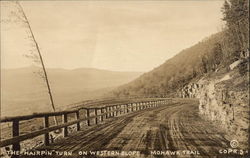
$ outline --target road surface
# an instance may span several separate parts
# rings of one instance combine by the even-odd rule
[[[71,151],[68,153],[60,153],[65,156],[58,156],[59,157],[94,157],[98,154],[104,157],[174,157],[211,157],[219,154],[219,149],[228,148],[230,143],[224,138],[224,133],[219,130],[219,129],[209,122],[201,118],[198,113],[198,102],[193,100],[182,100],[175,103],[160,106],[156,108],[139,111],[109,119],[104,122],[75,133],[66,138],[59,140],[50,146],[40,148],[40,150]],[[71,156],[66,156],[68,154],[74,154]]]

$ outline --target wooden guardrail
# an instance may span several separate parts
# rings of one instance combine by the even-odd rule
[[[125,103],[118,104],[99,107],[93,108],[79,108],[75,110],[72,110],[57,112],[39,113],[31,115],[11,117],[0,118],[0,123],[12,122],[12,138],[7,139],[0,141],[0,147],[4,147],[7,146],[12,145],[12,151],[20,151],[20,142],[42,135],[44,135],[44,145],[46,146],[50,144],[49,132],[58,130],[63,129],[63,136],[66,137],[69,135],[68,126],[75,125],[78,132],[81,128],[80,123],[86,121],[87,126],[91,126],[91,119],[94,120],[94,124],[98,124],[98,121],[102,121],[108,118],[113,117],[135,111],[156,107],[160,104],[163,104],[167,102],[167,99],[153,99],[153,100],[134,102],[123,104]],[[26,134],[20,135],[19,129],[19,125],[20,121],[35,119],[36,118],[43,118],[43,129],[31,132]],[[50,126],[49,123],[49,117],[62,116],[62,124]],[[68,119],[69,114],[75,114],[75,119],[69,122]],[[84,109],[86,114],[84,118],[80,118],[80,112]],[[94,116],[90,115],[91,111],[94,112]]]

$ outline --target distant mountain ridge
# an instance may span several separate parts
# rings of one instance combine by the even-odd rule
[[[131,81],[138,77],[143,73],[139,72],[119,72],[106,70],[102,70],[91,68],[79,68],[71,70],[58,68],[47,68],[47,71],[49,79],[56,106],[59,107],[70,104],[93,98],[100,97],[108,91],[116,87]],[[1,77],[2,115],[11,115],[19,112],[13,112],[13,110],[21,109],[27,113],[37,112],[44,111],[50,111],[51,109],[46,85],[44,80],[39,76],[38,72],[42,73],[42,69],[39,67],[31,66],[27,67],[10,69],[1,69]]]

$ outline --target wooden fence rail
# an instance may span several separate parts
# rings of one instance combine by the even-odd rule
[[[94,124],[98,124],[99,121],[103,121],[106,119],[124,114],[135,111],[143,110],[143,109],[156,107],[161,104],[162,105],[168,102],[169,99],[156,99],[152,100],[128,103],[124,103],[93,108],[80,108],[76,110],[70,110],[58,112],[42,113],[38,113],[31,115],[12,117],[6,117],[0,119],[0,123],[12,122],[12,138],[7,139],[0,141],[0,147],[4,147],[7,146],[12,145],[12,151],[20,151],[20,142],[42,135],[44,135],[44,145],[49,145],[50,141],[49,132],[58,130],[63,129],[63,137],[67,137],[69,133],[68,127],[72,125],[76,125],[76,131],[79,131],[81,128],[80,123],[86,121],[87,126],[91,126],[91,120],[94,120]],[[36,131],[33,131],[27,134],[20,135],[19,128],[19,122],[26,120],[34,119],[35,118],[43,118],[43,124],[44,128]],[[49,118],[55,116],[62,116],[62,124],[50,126],[49,123]],[[85,110],[86,117],[80,119],[80,111]],[[75,120],[69,122],[69,114],[75,114]],[[94,114],[94,116],[91,116],[91,110]]]

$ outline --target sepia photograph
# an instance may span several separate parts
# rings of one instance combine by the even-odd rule
[[[1,61],[0,96],[0,158],[161,158],[249,158],[249,132],[250,118],[249,87],[249,0],[0,0],[0,57]]]

